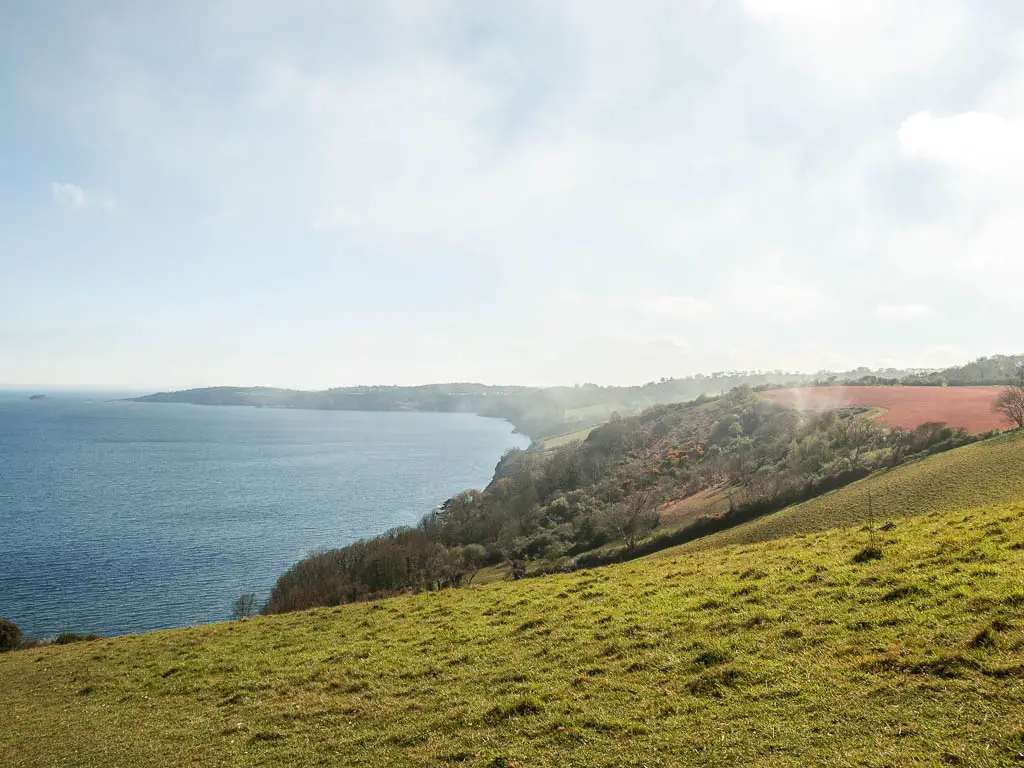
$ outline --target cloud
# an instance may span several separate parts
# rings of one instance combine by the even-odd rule
[[[761,259],[749,262],[740,267],[733,267],[720,289],[721,300],[730,314],[744,316],[759,316],[765,319],[804,319],[829,311],[834,305],[823,288],[811,279],[795,274],[776,257],[772,259]]]
[[[982,11],[967,0],[738,0],[734,2],[639,0],[626,14],[613,3],[569,0],[540,3],[299,3],[300,10],[269,0],[176,4],[157,14],[99,0],[62,34],[44,16],[16,37],[37,42],[42,53],[0,46],[0,65],[23,74],[26,96],[17,106],[60,128],[59,145],[74,155],[65,168],[110,168],[119,191],[131,190],[133,224],[92,247],[91,268],[138,255],[120,277],[132,287],[92,309],[110,313],[109,325],[135,329],[125,296],[164,312],[166,345],[140,351],[139,367],[192,347],[220,361],[206,328],[237,320],[235,346],[250,335],[281,344],[244,370],[248,380],[274,383],[274,361],[290,348],[289,371],[316,370],[317,383],[458,376],[468,378],[570,380],[628,380],[727,367],[848,367],[880,358],[909,359],[941,343],[984,355],[1013,340],[1014,298],[1023,279],[1020,166],[1024,56],[1019,56],[1020,5],[996,0]],[[113,195],[67,181],[51,185],[55,204],[78,212],[117,210]],[[894,299],[893,284],[941,310],[888,334],[889,321],[926,316]],[[380,339],[347,366],[345,335],[365,325]],[[408,327],[445,342],[419,356]],[[42,136],[25,158],[55,156]],[[46,317],[42,300],[25,317]],[[854,332],[849,317],[870,319]]]
[[[932,313],[932,308],[926,305],[920,304],[881,304],[876,307],[875,315],[880,318],[901,320],[910,319],[917,319],[926,317]]]
[[[822,0],[743,0],[742,5],[745,12],[756,19],[761,20],[782,19],[803,21],[829,25],[847,22],[852,19],[866,19],[884,14],[891,4],[888,0],[860,0],[856,2],[850,2]]]
[[[889,99],[921,80],[922,73],[940,67],[957,48],[965,44],[965,31],[970,29],[971,17],[963,0],[930,0],[926,13],[917,2],[909,0],[743,0],[742,7],[748,17],[774,41],[780,58],[790,64],[786,79],[777,83],[784,88],[795,82],[800,89],[817,88],[822,108],[843,103],[867,111],[875,111]]]
[[[656,316],[674,319],[693,320],[708,316],[713,310],[713,303],[709,300],[686,295],[657,295],[644,302],[645,309]]]
[[[1018,213],[1024,204],[1024,118],[1002,115],[992,111],[976,110],[939,117],[928,111],[915,113],[902,122],[897,135],[902,155],[910,161],[931,165],[941,173],[938,179],[950,204],[947,219],[897,233],[893,239],[908,256],[904,271],[913,276],[927,278],[933,285],[954,284],[959,294],[969,291],[985,301],[982,311],[989,312],[997,305],[1010,307],[1024,299],[1024,261],[1019,244],[1024,240],[1024,225]]]
[[[117,206],[115,200],[109,193],[94,191],[87,191],[80,186],[69,182],[51,182],[51,189],[52,195],[57,204],[65,208],[75,210],[82,210],[89,209],[109,212],[115,210]]]
[[[942,163],[956,169],[985,174],[1019,176],[1024,174],[1024,122],[1010,120],[988,112],[971,111],[946,117],[937,117],[926,111],[914,114],[903,121],[898,132],[898,139],[903,152],[909,157]]]
[[[76,184],[51,182],[51,186],[52,194],[57,203],[66,208],[84,208],[86,199],[84,190]]]

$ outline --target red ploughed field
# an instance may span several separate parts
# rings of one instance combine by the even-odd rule
[[[879,417],[880,422],[889,426],[899,426],[911,430],[925,422],[944,422],[952,426],[962,426],[973,433],[1006,428],[1010,425],[1003,416],[994,412],[992,407],[1001,387],[847,386],[808,387],[766,391],[762,395],[779,403],[804,409],[821,410],[851,406],[881,408],[885,410]]]

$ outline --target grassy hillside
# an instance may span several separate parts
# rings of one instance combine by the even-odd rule
[[[950,449],[982,439],[951,427],[932,425],[911,432],[886,430],[852,409],[806,415],[766,400],[748,388],[736,388],[724,397],[653,407],[634,417],[617,417],[589,432],[586,438],[540,452],[507,451],[496,468],[494,479],[482,492],[460,492],[412,526],[399,528],[341,548],[316,552],[280,575],[263,612],[278,613],[390,596],[413,589],[434,589],[464,584],[478,568],[503,566],[510,575],[563,571],[622,560],[702,537],[853,482],[880,468],[905,463],[930,452]],[[660,521],[661,531],[649,538]]]
[[[931,511],[944,511],[1024,499],[1024,432],[1017,431],[875,474],[851,485],[738,527],[686,545],[689,549],[704,549],[735,544],[746,544],[859,523],[867,520],[869,493],[875,518],[880,521],[898,519]]]
[[[854,562],[867,541],[864,529],[847,529],[701,553],[675,551],[598,571],[434,593],[212,626],[16,652],[0,656],[0,761],[6,766],[216,766],[345,765],[595,766],[1012,765],[1024,751],[1024,503],[967,511],[943,499],[945,510],[896,521],[896,528],[880,534],[881,559]]]
[[[593,427],[588,427],[583,429],[568,433],[544,438],[543,443],[544,450],[549,450],[570,444],[570,443],[585,440],[593,429]]]
[[[673,529],[688,524],[705,515],[719,515],[728,511],[729,507],[728,489],[711,487],[683,499],[669,501],[663,504],[659,510],[659,529]]]

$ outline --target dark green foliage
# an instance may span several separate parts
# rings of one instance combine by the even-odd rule
[[[486,565],[488,558],[488,554],[486,548],[480,544],[476,543],[471,543],[459,548],[456,553],[459,562],[466,572],[466,584],[471,583],[479,569]]]
[[[740,687],[745,678],[745,674],[739,669],[733,666],[728,666],[706,671],[687,683],[686,688],[692,695],[700,697],[705,696],[720,697],[728,690]]]
[[[726,663],[731,659],[731,655],[727,650],[720,648],[711,648],[698,654],[694,659],[694,664],[699,667],[711,667]]]
[[[883,596],[882,601],[891,602],[902,600],[916,596],[925,592],[919,585],[913,584],[909,584],[898,587],[892,589]]]
[[[73,632],[65,632],[58,635],[52,642],[57,645],[63,645],[80,642],[94,641],[102,638],[102,636],[97,634],[81,634]]]
[[[22,639],[22,633],[19,627],[12,621],[5,619],[0,619],[0,653],[15,650],[20,647]]]
[[[976,634],[972,639],[969,644],[972,648],[991,649],[997,647],[997,640],[996,633],[992,627],[985,627]]]
[[[858,552],[854,555],[853,560],[854,563],[865,563],[873,560],[877,560],[883,558],[883,551],[878,547],[869,545]]]
[[[497,723],[508,719],[539,714],[543,711],[543,706],[539,700],[531,697],[527,697],[508,704],[501,704],[493,706],[484,716],[484,721],[488,723]]]

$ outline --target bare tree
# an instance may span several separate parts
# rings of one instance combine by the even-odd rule
[[[254,616],[259,612],[259,607],[257,598],[254,593],[244,593],[235,600],[232,611],[232,619],[236,620],[249,617]]]
[[[1006,419],[1015,423],[1018,428],[1024,428],[1024,366],[1020,366],[1017,370],[1010,384],[1003,388],[993,405],[993,410],[1003,415]]]
[[[627,499],[612,505],[605,512],[604,523],[606,529],[614,538],[626,541],[629,551],[635,548],[639,538],[657,525],[658,519],[657,503],[660,498],[660,488],[648,488],[635,493]]]

